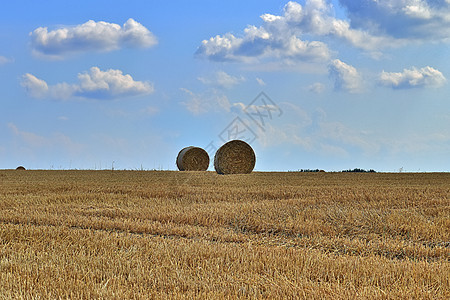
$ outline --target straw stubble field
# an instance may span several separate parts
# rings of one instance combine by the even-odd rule
[[[327,298],[331,299],[370,298],[435,298],[448,299],[450,295],[450,174],[365,174],[343,173],[258,173],[223,176],[210,172],[80,171],[0,171],[0,298],[50,299],[55,298],[104,298],[111,299],[150,298]]]

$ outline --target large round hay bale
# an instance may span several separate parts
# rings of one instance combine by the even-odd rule
[[[207,152],[203,149],[198,147],[191,146],[182,149],[178,154],[176,162],[177,166],[180,171],[205,171],[208,169],[210,160]]]
[[[247,174],[252,172],[254,168],[256,161],[256,157],[254,152],[251,146],[245,142],[240,140],[234,140],[229,142],[228,142],[218,149],[215,155],[214,162],[214,166],[217,173],[222,174]]]
[[[15,169],[18,170],[26,170],[26,168],[22,166],[19,166]]]

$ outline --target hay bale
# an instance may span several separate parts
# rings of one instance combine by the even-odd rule
[[[22,166],[19,166],[15,169],[18,170],[26,170],[26,168]]]
[[[178,154],[176,162],[177,166],[180,171],[205,171],[208,169],[210,160],[207,152],[203,149],[198,147],[191,146],[182,149]]]
[[[245,142],[240,140],[235,140],[228,142],[218,149],[215,155],[214,162],[215,169],[218,174],[247,174],[252,172],[254,168],[256,161],[256,157],[254,152],[251,146]]]

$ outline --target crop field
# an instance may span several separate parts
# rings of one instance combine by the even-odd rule
[[[450,299],[450,173],[395,174],[373,173],[270,173],[256,172],[244,175],[218,175],[214,172],[138,171],[29,171],[1,170],[0,178],[0,299],[185,299],[241,298],[246,299]]]

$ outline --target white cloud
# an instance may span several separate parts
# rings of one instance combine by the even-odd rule
[[[278,58],[300,61],[326,61],[331,57],[331,52],[326,44],[318,39],[331,37],[346,42],[355,47],[365,50],[375,56],[379,56],[381,48],[394,46],[393,38],[380,34],[376,35],[366,30],[351,28],[351,24],[346,20],[335,18],[333,6],[324,0],[306,0],[304,7],[296,2],[291,1],[286,4],[283,10],[283,15],[265,14],[261,16],[264,25],[257,27],[249,24],[240,37],[230,33],[223,35],[218,35],[202,42],[196,53],[199,57],[204,57],[216,61],[234,61],[253,62],[258,59],[269,58]],[[306,36],[314,40],[308,41],[303,38]]]
[[[326,61],[330,56],[330,51],[325,43],[318,41],[305,41],[300,38],[300,32],[293,31],[287,23],[291,18],[289,15],[291,6],[289,2],[285,8],[285,16],[276,16],[268,14],[262,15],[263,26],[257,27],[251,24],[245,28],[242,37],[236,37],[233,33],[228,33],[222,36],[218,35],[202,42],[196,53],[199,57],[205,57],[211,60],[218,61],[233,61],[254,62],[260,59],[292,59],[302,61]]]
[[[15,59],[4,57],[5,56],[0,56],[0,66],[8,63],[12,63],[14,60]]]
[[[14,136],[18,138],[26,147],[30,147],[34,149],[38,149],[39,148],[43,149],[56,148],[62,147],[67,151],[71,153],[75,153],[81,151],[84,147],[84,146],[75,142],[69,137],[61,133],[57,132],[54,133],[50,136],[43,136],[32,132],[26,131],[20,129],[13,123],[9,123],[8,128],[10,129]]]
[[[37,147],[41,147],[46,145],[47,144],[47,140],[43,137],[31,132],[28,132],[19,130],[17,126],[13,123],[8,123],[8,127],[14,135],[19,137],[26,143],[32,146]]]
[[[362,77],[356,68],[343,62],[338,59],[335,59],[330,63],[329,68],[329,75],[334,81],[334,86],[336,90],[342,90],[347,91],[351,93],[357,93],[362,91],[363,85]]]
[[[78,74],[79,84],[58,83],[58,84],[49,86],[44,80],[40,79],[29,73],[25,74],[22,78],[21,84],[27,91],[30,96],[36,98],[50,98],[59,100],[63,100],[75,97],[99,99],[106,99],[151,94],[154,90],[153,86],[150,82],[136,81],[128,74],[124,75],[122,71],[110,69],[106,71],[102,71],[97,67],[93,67],[87,72]]]
[[[380,34],[387,35],[399,40],[417,40],[426,41],[449,40],[450,36],[450,1],[422,0],[394,0],[372,1],[363,1],[365,2],[350,0],[338,0],[346,9],[352,25],[375,34]]]
[[[319,94],[323,92],[325,89],[325,85],[321,83],[317,82],[307,87],[307,90],[311,92]]]
[[[256,78],[257,83],[261,86],[265,86],[266,84],[263,79],[259,78]]]
[[[77,75],[80,82],[76,95],[78,96],[90,98],[106,98],[120,96],[130,96],[148,94],[154,91],[153,85],[148,82],[136,81],[128,74],[124,75],[122,71],[110,69],[106,71],[102,71],[96,67],[92,67],[89,72],[87,72]]]
[[[118,108],[105,107],[105,112],[109,117],[116,118],[124,118],[133,119],[140,118],[145,117],[143,118],[150,117],[155,115],[160,112],[159,108],[151,106],[147,106],[137,110],[122,109]]]
[[[245,81],[245,79],[243,76],[237,77],[230,75],[223,71],[217,71],[213,76],[205,77],[199,77],[198,80],[207,85],[223,88],[230,88],[236,85]]]
[[[381,147],[379,141],[376,140],[372,133],[365,132],[364,130],[351,128],[343,123],[327,120],[327,115],[323,110],[319,110],[313,113],[306,111],[298,105],[292,103],[284,102],[280,104],[285,112],[284,119],[288,122],[279,123],[271,122],[267,123],[263,130],[255,126],[256,132],[258,139],[262,146],[266,147],[270,147],[282,144],[291,145],[295,145],[306,151],[319,153],[327,156],[332,155],[338,157],[346,157],[349,153],[349,149],[358,149],[365,155],[369,156],[374,155],[380,151]]]
[[[429,66],[419,69],[413,67],[410,69],[404,69],[403,72],[387,72],[383,71],[379,77],[379,83],[382,85],[394,88],[395,89],[409,88],[430,87],[441,87],[446,83],[446,79],[443,74],[439,71]]]
[[[197,50],[196,55],[200,57],[205,57],[211,60],[218,61],[239,61],[249,63],[255,62],[259,59],[268,58],[277,58],[313,61],[321,61],[326,60],[330,57],[330,52],[326,44],[318,41],[304,41],[293,35],[287,36],[279,36],[268,32],[262,27],[249,26],[244,31],[244,37],[239,38],[230,33],[223,36],[218,36],[202,41],[201,45]]]
[[[195,115],[198,115],[213,111],[230,111],[231,105],[227,97],[215,89],[210,89],[202,93],[196,93],[190,90],[185,88],[179,89],[189,96],[190,100],[186,101],[180,103],[185,106],[188,111]]]
[[[240,113],[244,113],[245,111],[246,105],[244,103],[240,102],[236,102],[231,105],[230,110],[234,112],[239,114]]]
[[[91,20],[83,24],[71,27],[67,26],[57,29],[49,31],[47,27],[40,27],[30,33],[33,52],[39,56],[56,59],[64,58],[68,54],[92,51],[101,52],[105,52],[127,47],[133,48],[138,47],[144,48],[154,46],[157,42],[156,37],[145,27],[141,24],[130,18],[123,26],[117,24],[100,21],[99,23]]]
[[[155,115],[159,112],[159,108],[151,106],[147,106],[139,111],[140,113],[141,114],[147,116],[151,116]]]
[[[364,126],[354,127],[350,126],[344,122],[340,122],[329,119],[323,109],[316,112],[306,111],[296,104],[290,103],[280,103],[284,109],[283,123],[270,122],[266,126],[264,131],[254,127],[260,143],[265,147],[270,147],[280,145],[285,149],[289,149],[288,145],[296,145],[298,149],[323,155],[327,157],[331,155],[335,157],[350,159],[359,153],[366,157],[386,159],[390,156],[413,155],[425,155],[429,153],[448,153],[450,146],[450,134],[444,129],[426,134],[422,134],[415,131],[405,132],[400,136],[395,133],[389,135],[385,132],[366,130]]]
[[[436,155],[443,153],[446,155],[450,150],[450,135],[444,130],[441,132],[431,132],[425,135],[415,133],[415,132],[406,134],[401,138],[385,138],[387,137],[380,138],[380,144],[388,150],[391,155],[398,155],[402,156],[407,155],[419,155],[426,154],[430,159],[429,153]]]
[[[29,73],[28,73],[24,75],[23,75],[21,83],[22,87],[24,87],[29,95],[34,98],[40,98],[44,97],[48,94],[49,90],[49,88],[47,84],[44,80],[39,79],[33,75]]]
[[[257,132],[258,140],[263,147],[271,147],[284,144],[289,144],[298,146],[308,151],[312,151],[314,147],[314,140],[309,136],[303,135],[301,134],[302,128],[297,124],[287,124],[283,126],[274,126],[271,124],[267,124],[264,131],[258,127],[256,128]]]
[[[313,34],[319,36],[329,36],[341,39],[349,43],[355,47],[370,51],[377,51],[380,45],[386,41],[386,37],[373,35],[366,31],[351,28],[350,23],[345,20],[335,18],[333,14],[334,7],[325,0],[307,0],[303,8],[299,3],[291,1],[284,8],[285,17],[285,21],[297,31],[301,33]]]
[[[362,150],[365,154],[370,155],[376,153],[380,150],[380,147],[376,141],[372,140],[370,134],[361,130],[358,130],[351,128],[340,122],[329,122],[325,121],[320,123],[320,137],[324,140],[328,140],[329,143],[334,142],[348,146],[356,147]]]
[[[244,113],[258,117],[258,118],[262,116],[266,117],[270,119],[272,118],[272,114],[274,115],[280,113],[280,109],[277,105],[273,104],[251,105],[245,105],[244,103],[240,102],[236,102],[231,105],[231,110],[237,113]]]

